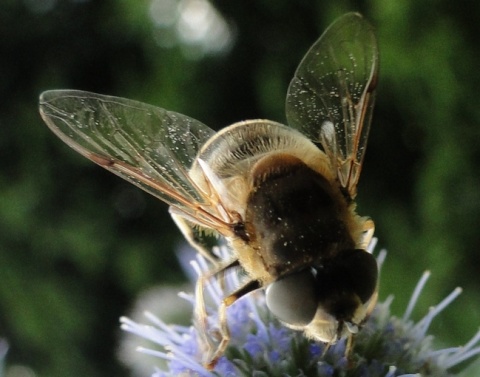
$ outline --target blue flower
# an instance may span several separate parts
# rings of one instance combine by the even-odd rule
[[[342,340],[328,348],[323,344],[309,340],[300,332],[289,329],[272,316],[266,308],[263,291],[257,291],[239,300],[226,310],[231,339],[228,348],[211,372],[202,365],[202,351],[198,330],[193,326],[168,325],[152,313],[145,313],[148,325],[135,322],[125,317],[121,318],[122,329],[148,340],[154,344],[148,347],[138,347],[138,351],[166,361],[152,373],[152,377],[187,376],[211,377],[216,376],[277,376],[316,377],[343,376],[347,377],[442,376],[453,376],[450,370],[460,363],[480,353],[480,331],[465,346],[436,350],[432,349],[432,336],[427,333],[432,320],[462,292],[458,287],[439,304],[433,308],[418,322],[411,320],[410,315],[430,275],[427,271],[417,284],[405,313],[401,318],[392,316],[390,312],[391,297],[378,304],[360,333],[356,337],[353,353],[348,360],[345,355],[346,341]],[[224,288],[215,282],[207,288],[209,321],[217,324],[216,309],[223,296],[223,292],[236,285],[235,277],[227,277]],[[200,255],[191,263],[198,276],[208,269],[207,263]],[[195,297],[181,292],[181,297],[194,305]],[[377,258],[379,265],[383,264],[386,254],[383,250]],[[372,252],[376,239],[371,246]],[[226,253],[219,248],[219,253]]]

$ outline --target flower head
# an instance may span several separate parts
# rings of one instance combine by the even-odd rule
[[[167,325],[152,313],[144,313],[150,325],[139,324],[125,317],[121,319],[123,329],[151,341],[155,346],[151,348],[139,347],[138,351],[166,360],[166,368],[155,370],[153,377],[182,376],[313,376],[317,377],[338,376],[392,377],[397,376],[451,376],[450,371],[453,366],[480,353],[480,331],[465,346],[438,350],[432,350],[433,337],[427,334],[429,326],[434,318],[460,294],[461,290],[457,288],[418,322],[411,321],[410,315],[431,273],[426,272],[419,281],[403,317],[392,316],[390,312],[391,297],[377,305],[364,327],[356,337],[353,351],[348,359],[345,354],[346,343],[345,338],[330,346],[309,340],[300,332],[289,329],[282,324],[266,309],[264,291],[257,291],[239,300],[227,310],[227,319],[231,335],[229,346],[212,371],[206,369],[202,364],[202,345],[198,329],[194,326]],[[209,298],[209,322],[218,323],[216,310],[223,297],[223,293],[236,285],[235,277],[227,277],[224,288],[215,282],[208,286],[207,291]],[[198,275],[208,269],[207,263],[200,255],[191,263]],[[195,300],[193,296],[181,292],[181,297],[194,305]],[[383,263],[386,253],[382,251],[377,258],[379,265]]]

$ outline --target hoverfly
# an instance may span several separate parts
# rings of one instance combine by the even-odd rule
[[[366,147],[378,75],[378,49],[373,27],[358,14],[349,13],[336,20],[313,45],[302,60],[289,86],[286,101],[287,126],[268,120],[252,120],[235,123],[217,133],[198,121],[178,113],[126,99],[73,90],[45,91],[40,98],[40,114],[53,132],[77,152],[169,204],[171,215],[188,241],[212,263],[212,271],[198,280],[196,315],[210,349],[206,365],[212,367],[225,350],[229,340],[225,312],[227,307],[243,296],[260,288],[266,288],[267,308],[287,326],[305,332],[306,337],[331,344],[343,337],[353,338],[376,304],[378,288],[376,260],[366,249],[375,231],[373,221],[356,214],[355,196]],[[208,336],[203,290],[208,280],[234,270],[241,270],[248,278],[241,287],[227,295],[219,308],[220,342]],[[225,239],[231,249],[232,260],[223,260],[202,244],[203,235],[212,231]]]

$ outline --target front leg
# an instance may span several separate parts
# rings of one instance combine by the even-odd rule
[[[225,274],[229,272],[233,272],[234,269],[241,268],[238,259],[206,272],[199,276],[196,284],[195,295],[195,302],[194,321],[201,343],[206,346],[206,352],[202,362],[207,369],[212,370],[215,366],[219,359],[224,353],[230,341],[230,333],[227,320],[227,308],[240,298],[249,293],[260,288],[261,286],[260,282],[255,280],[250,280],[221,300],[218,307],[218,323],[219,329],[217,333],[213,336],[209,328],[208,317],[205,300],[204,293],[207,284],[213,279],[221,283]]]

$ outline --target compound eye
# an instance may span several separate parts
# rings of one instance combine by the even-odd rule
[[[278,319],[288,324],[296,326],[306,326],[313,320],[318,306],[318,300],[315,289],[316,282],[312,270],[309,269],[288,275],[276,281],[268,286],[266,290],[266,302],[269,309]]]

